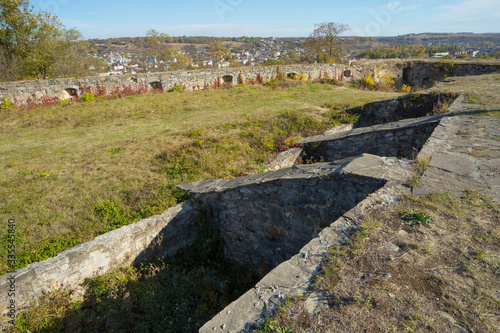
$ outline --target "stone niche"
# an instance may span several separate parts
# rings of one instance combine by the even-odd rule
[[[231,75],[224,75],[222,78],[224,83],[227,83],[232,84],[233,82],[233,76]]]

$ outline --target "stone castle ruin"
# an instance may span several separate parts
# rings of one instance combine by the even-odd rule
[[[371,103],[346,111],[362,115],[354,127],[302,140],[303,148],[285,152],[269,165],[273,171],[231,179],[209,179],[180,186],[194,198],[163,213],[99,236],[93,240],[64,251],[53,258],[27,266],[17,271],[18,306],[27,305],[43,293],[61,288],[76,288],[86,278],[159,256],[173,255],[180,249],[194,242],[199,236],[198,226],[192,223],[202,211],[211,225],[224,239],[226,256],[234,261],[248,265],[264,276],[256,285],[203,326],[200,331],[243,331],[251,329],[255,323],[271,315],[286,298],[298,295],[309,296],[308,288],[330,246],[344,243],[356,230],[361,219],[368,211],[394,202],[408,190],[406,183],[412,173],[411,161],[420,156],[431,156],[438,151],[442,138],[446,136],[456,117],[463,112],[463,96],[441,94],[427,90],[419,93]],[[22,104],[30,98],[45,94],[63,99],[80,93],[82,87],[141,85],[166,89],[182,84],[191,90],[201,89],[214,80],[235,84],[240,74],[246,78],[271,77],[277,68],[263,68],[208,70],[115,77],[0,83],[0,94]],[[349,65],[327,64],[280,66],[281,70],[289,76],[304,74],[316,79],[325,73],[345,81],[371,76],[378,80],[391,75],[398,86],[426,87],[454,75],[477,75],[500,71],[500,64],[457,63],[453,65],[439,62],[413,61],[387,61],[383,62],[354,62]],[[0,282],[0,307],[5,314],[8,284],[3,276]],[[428,115],[445,98],[451,105],[444,113]],[[302,160],[322,161],[314,164],[300,164]]]
[[[255,82],[259,79],[267,81],[276,76],[278,71],[290,78],[297,78],[299,74],[310,80],[327,77],[344,82],[363,79],[368,76],[372,77],[375,82],[381,82],[393,80],[397,89],[401,88],[404,84],[414,88],[429,87],[447,77],[455,76],[478,75],[500,71],[500,63],[484,63],[460,62],[455,63],[415,60],[385,61],[356,61],[348,65],[340,64],[320,64],[259,67],[218,69],[209,69],[188,71],[131,75],[123,75],[103,77],[90,77],[74,79],[61,79],[7,82],[0,82],[0,97],[4,97],[19,105],[23,105],[40,102],[44,100],[64,100],[90,92],[96,94],[100,92],[117,92],[129,90],[146,92],[158,89],[166,92],[179,85],[190,91],[199,90],[221,85],[238,84],[240,79],[245,82]]]

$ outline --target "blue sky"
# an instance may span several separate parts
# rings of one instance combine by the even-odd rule
[[[226,36],[295,37],[308,36],[314,28],[314,23],[327,22],[347,23],[351,28],[347,35],[368,36],[393,36],[416,32],[500,32],[500,0],[412,0],[384,1],[378,0],[354,1],[322,0],[300,1],[296,0],[280,1],[246,0],[200,0],[182,1],[162,0],[135,1],[125,0],[120,1],[76,0],[31,0],[36,10],[47,9],[56,13],[67,28],[76,28],[83,33],[85,38],[97,38],[145,36],[150,28],[174,36]]]

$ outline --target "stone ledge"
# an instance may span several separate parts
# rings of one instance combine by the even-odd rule
[[[342,174],[369,179],[400,179],[406,176],[404,172],[396,171],[409,166],[409,163],[391,158],[381,157],[365,153],[360,156],[348,158],[334,162],[321,163],[297,165],[291,167],[265,173],[240,177],[232,179],[206,179],[198,182],[179,185],[178,187],[189,192],[194,195],[215,192],[220,192],[239,187],[265,183],[277,180],[297,179],[308,179],[320,176],[330,176]]]
[[[439,122],[445,115],[434,115],[418,118],[406,119],[394,122],[366,127],[355,128],[355,129],[345,132],[327,135],[323,135],[308,137],[301,140],[300,143],[307,144],[317,142],[332,141],[349,137],[360,136],[364,134],[375,132],[390,132],[396,130],[402,130],[411,128],[417,126]]]
[[[61,289],[74,290],[87,278],[104,274],[113,269],[128,266],[135,262],[139,262],[149,259],[151,255],[173,255],[181,248],[189,245],[198,238],[198,227],[194,222],[198,216],[198,209],[189,201],[171,208],[163,213],[120,228],[99,236],[93,240],[73,247],[60,253],[55,257],[23,267],[14,273],[16,280],[16,308],[20,310],[28,306],[44,293]],[[7,279],[8,273],[0,278],[0,305],[2,314],[7,313],[8,295],[9,286]]]

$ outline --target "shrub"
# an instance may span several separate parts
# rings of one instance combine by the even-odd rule
[[[404,210],[400,212],[400,215],[403,220],[403,223],[410,226],[413,226],[421,224],[427,224],[432,223],[432,219],[430,217],[423,213],[416,211],[413,210],[409,211]]]
[[[334,78],[329,78],[325,77],[319,81],[323,84],[340,85],[338,86],[342,85],[342,83],[338,81],[338,80]]]
[[[371,75],[370,75],[363,78],[362,84],[364,87],[373,88],[375,87],[375,83]]]
[[[92,93],[88,92],[85,95],[81,96],[81,100],[84,102],[94,101],[95,99],[94,95]]]
[[[334,111],[334,112],[330,121],[328,122],[334,126],[338,126],[342,124],[353,124],[357,122],[359,118],[359,115],[347,113],[344,109],[344,111]]]
[[[405,92],[410,93],[411,91],[411,86],[409,86],[405,84],[404,83],[401,89],[402,92]]]
[[[14,107],[15,107],[15,104],[12,104],[8,98],[4,97],[1,98],[0,111],[3,111],[9,108]]]
[[[180,92],[184,91],[184,87],[181,85],[177,85],[175,86],[168,91],[170,92]]]
[[[277,79],[271,79],[271,80],[263,82],[262,84],[267,87],[274,87],[278,85],[279,84],[279,80]]]
[[[260,73],[257,74],[256,83],[258,84],[262,84],[263,82],[262,75],[261,77]]]

